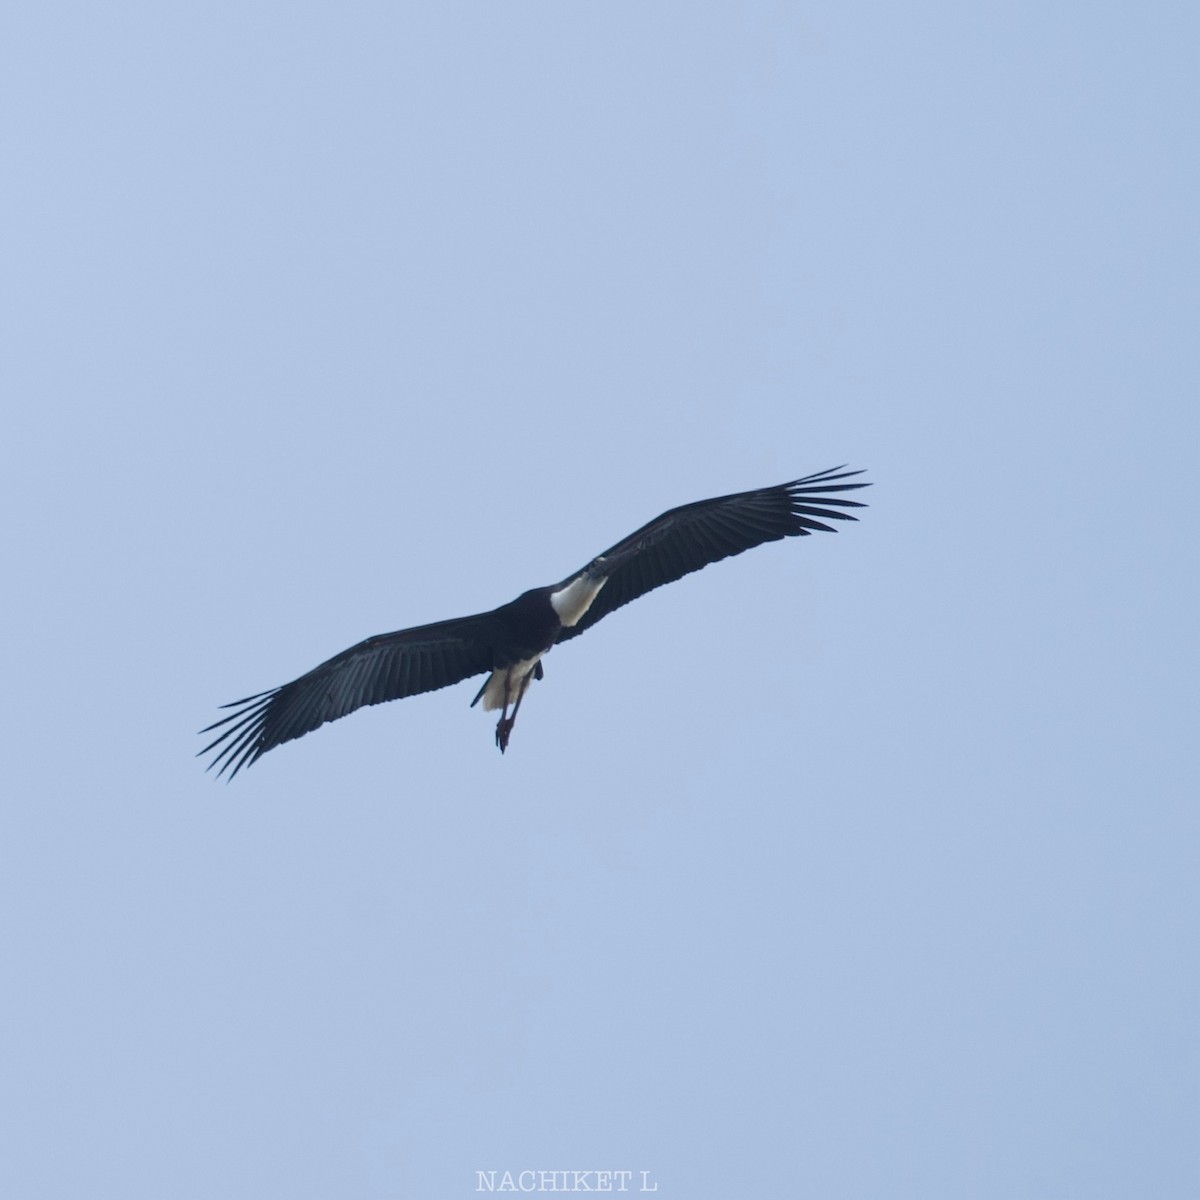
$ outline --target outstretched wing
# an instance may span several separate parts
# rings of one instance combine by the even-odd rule
[[[269,750],[363,707],[438,689],[492,669],[493,623],[488,613],[371,637],[339,654],[288,684],[223,706],[235,711],[200,732],[224,729],[199,755],[217,750],[207,769],[218,766],[218,778],[228,770],[230,779]]]
[[[578,635],[615,610],[654,589],[718,561],[770,541],[822,531],[835,531],[825,520],[856,520],[846,509],[866,506],[836,494],[870,485],[841,482],[862,473],[837,467],[777,486],[692,503],[668,511],[599,556],[619,562],[579,623],[562,631],[559,642]]]

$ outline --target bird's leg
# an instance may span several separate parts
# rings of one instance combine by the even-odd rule
[[[501,716],[497,724],[495,737],[497,745],[503,755],[507,745],[512,726],[507,716],[510,685],[509,673],[507,671],[504,683],[504,698]]]
[[[506,680],[505,696],[506,700],[496,731],[496,742],[502,754],[506,750],[521,702],[533,675],[532,671],[525,674],[521,680],[517,694],[511,718],[507,716],[508,681]]]

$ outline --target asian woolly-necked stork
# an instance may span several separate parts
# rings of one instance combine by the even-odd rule
[[[532,679],[543,679],[542,657],[556,644],[580,634],[613,611],[663,584],[766,542],[834,529],[822,520],[856,520],[846,509],[865,505],[836,494],[868,486],[867,482],[843,482],[863,472],[835,468],[780,485],[691,503],[663,513],[557,584],[533,589],[492,611],[371,637],[333,657],[292,682],[224,706],[235,711],[201,731],[223,730],[200,754],[217,751],[209,765],[231,778],[271,749],[363,707],[438,689],[486,672],[488,676],[471,703],[502,712],[494,736],[502,753],[507,747],[522,699]]]

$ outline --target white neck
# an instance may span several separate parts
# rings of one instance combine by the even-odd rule
[[[562,588],[550,594],[550,601],[563,627],[572,627],[582,618],[607,580],[606,578],[592,579],[585,572]]]

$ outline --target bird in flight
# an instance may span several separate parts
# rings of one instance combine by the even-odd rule
[[[840,494],[870,485],[846,480],[863,473],[838,467],[776,486],[690,503],[663,513],[557,584],[535,588],[492,611],[371,637],[344,651],[287,684],[223,706],[234,711],[200,732],[222,731],[199,754],[216,751],[209,765],[231,779],[268,751],[364,707],[443,688],[479,674],[488,674],[471,705],[482,700],[484,711],[501,710],[494,739],[502,753],[506,750],[521,703],[532,680],[543,679],[542,657],[554,646],[585,631],[610,613],[654,589],[718,561],[770,541],[834,529],[826,520],[856,520],[846,509],[865,506]]]

